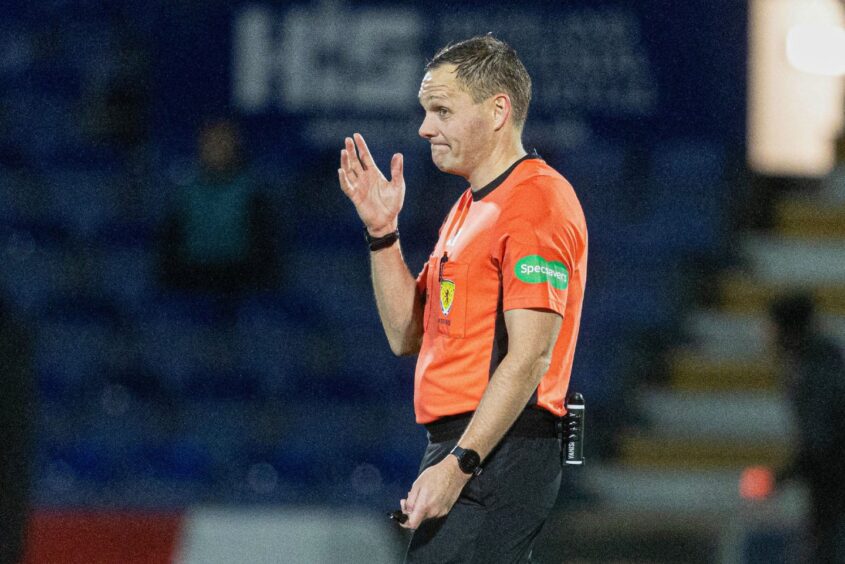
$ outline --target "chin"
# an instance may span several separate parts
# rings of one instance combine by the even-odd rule
[[[434,156],[432,156],[432,161],[437,168],[442,172],[450,174],[459,174],[459,173],[454,163],[447,158],[437,158]]]

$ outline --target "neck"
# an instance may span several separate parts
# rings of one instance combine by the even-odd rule
[[[489,156],[479,163],[467,178],[470,184],[471,190],[474,192],[484,187],[508,169],[513,163],[527,154],[518,135],[513,138],[499,143],[489,152]]]

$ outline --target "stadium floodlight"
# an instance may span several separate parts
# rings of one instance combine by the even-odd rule
[[[790,28],[787,34],[786,47],[786,53],[787,59],[792,66],[801,71],[813,74],[828,76],[845,76],[845,27],[834,25],[797,25]]]

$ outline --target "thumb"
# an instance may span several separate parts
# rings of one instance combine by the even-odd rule
[[[403,183],[403,156],[400,152],[393,155],[391,162],[391,183]]]

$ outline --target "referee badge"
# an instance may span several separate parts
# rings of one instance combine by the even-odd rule
[[[442,311],[444,315],[448,316],[454,302],[455,284],[452,280],[445,279],[440,280],[440,302]]]

